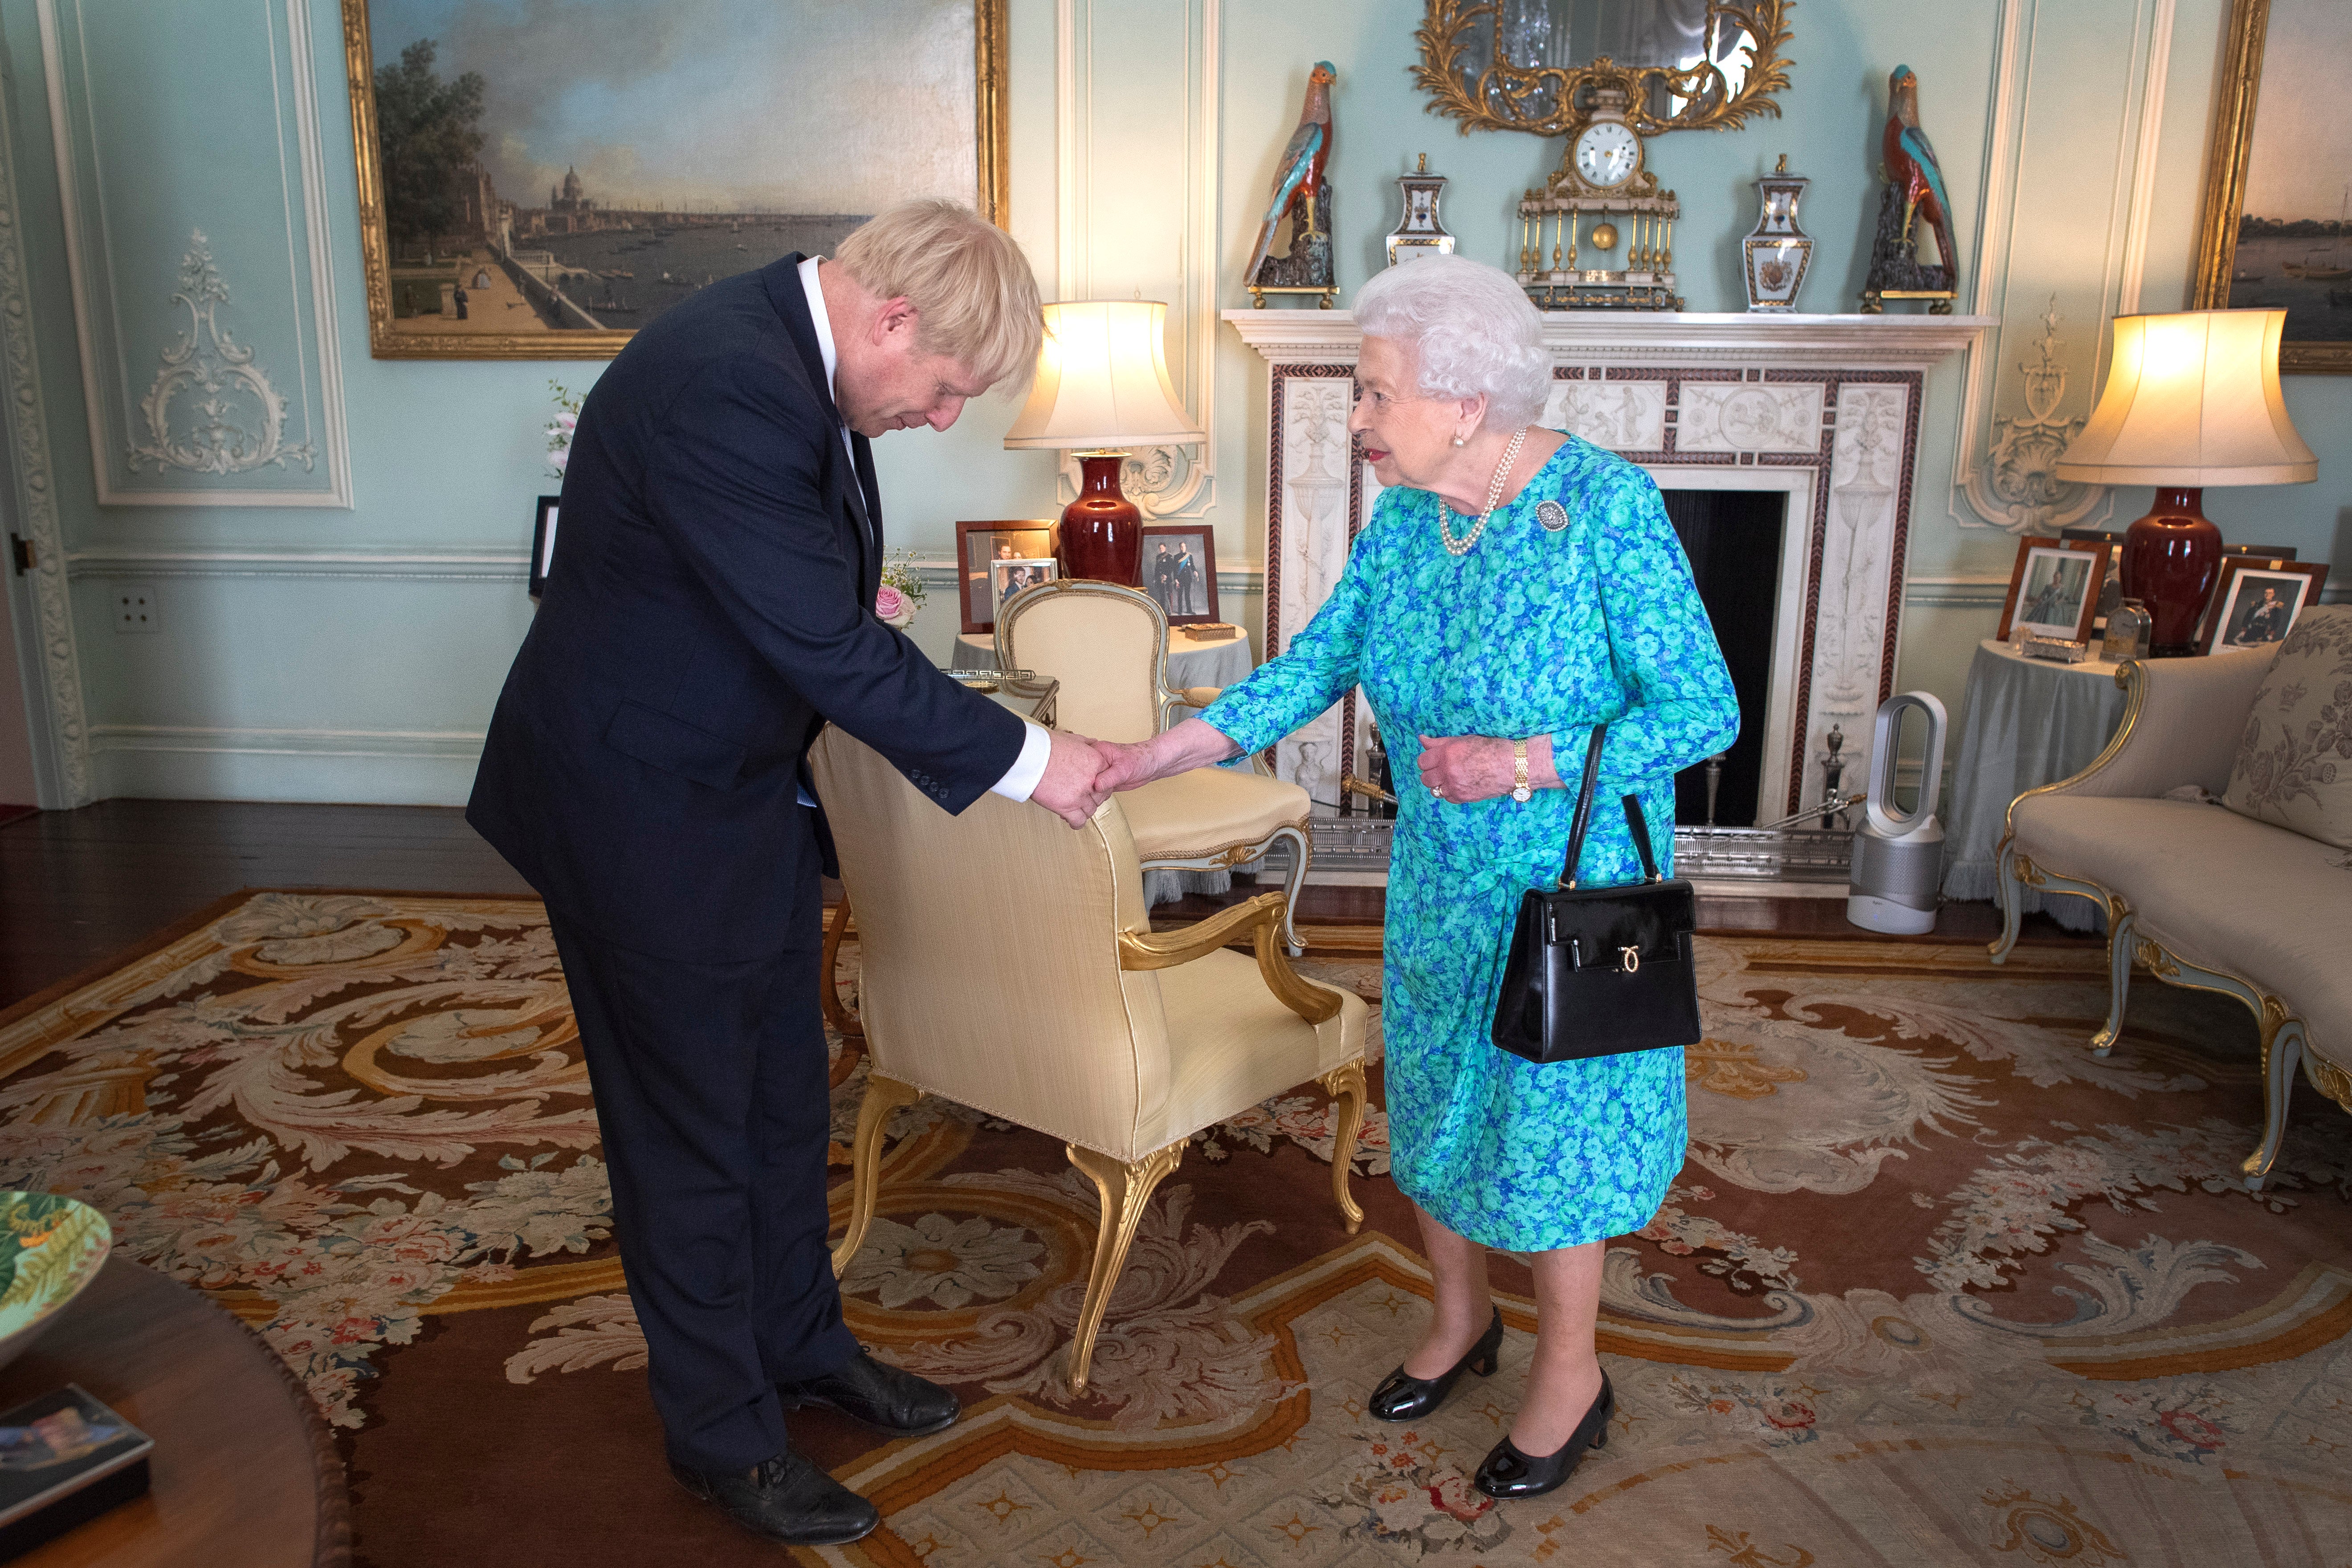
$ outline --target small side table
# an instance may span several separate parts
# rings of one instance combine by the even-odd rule
[[[1223,687],[1247,677],[1253,668],[1250,642],[1245,633],[1217,642],[1193,642],[1172,627],[1169,642],[1168,678],[1170,687],[1180,691],[1192,687]],[[993,637],[980,634],[960,634],[954,653],[960,668],[992,669],[998,668]]]
[[[345,1568],[351,1561],[350,1511],[341,1463],[328,1428],[306,1391],[259,1336],[196,1291],[116,1254],[35,1346],[0,1373],[0,1409],[76,1382],[153,1438],[149,1494],[99,1516],[16,1560],[16,1568],[164,1568],[198,1563],[235,1563],[248,1568]]]
[[[1951,788],[1942,889],[1947,899],[1986,901],[1998,896],[1996,858],[2010,804],[2024,791],[2074,775],[2099,755],[2121,721],[2126,695],[2115,680],[2119,665],[2100,659],[2072,665],[2014,655],[2004,642],[1983,639],[1969,671]],[[2023,910],[2042,910],[2066,930],[2100,930],[2101,915],[2087,900],[2021,889]]]

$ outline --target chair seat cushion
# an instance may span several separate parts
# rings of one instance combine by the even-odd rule
[[[1258,844],[1283,826],[1305,826],[1311,803],[1305,790],[1295,784],[1237,769],[1202,768],[1152,783],[1118,795],[1140,860],[1204,858],[1236,847]]]
[[[1341,1012],[1312,1028],[1277,1000],[1265,984],[1254,957],[1223,949],[1158,973],[1165,1013],[1170,1061],[1169,1096],[1157,1127],[1142,1129],[1136,1142],[1142,1151],[1163,1146],[1317,1078],[1363,1053],[1368,1009],[1354,993],[1325,985],[1341,997]]]
[[[2352,869],[2343,850],[2210,805],[2159,799],[2106,798],[2054,795],[2022,799],[2013,814],[2017,847],[2046,871],[2094,880],[2128,901],[2143,931],[2182,958],[2236,974],[2281,997],[2305,1023],[2314,1046],[2331,1061],[2352,1060]]]

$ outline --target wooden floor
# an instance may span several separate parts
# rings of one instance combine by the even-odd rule
[[[299,888],[528,896],[531,890],[454,808],[116,800],[69,812],[47,812],[0,826],[0,1009],[95,969],[228,894],[248,888]],[[1702,899],[1700,919],[1705,930],[1866,936],[1844,921],[1843,900]],[[1376,948],[1382,898],[1378,889],[1310,887],[1301,900],[1299,924],[1328,928],[1350,949]],[[1939,919],[1937,939],[1990,940],[2000,927],[1991,905],[1947,905]],[[1220,898],[1193,897],[1154,911],[1160,924],[1182,923],[1260,889],[1244,885]],[[2038,915],[2028,920],[2026,941],[2085,942]]]

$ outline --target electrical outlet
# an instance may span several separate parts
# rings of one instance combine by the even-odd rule
[[[150,583],[125,583],[118,585],[114,593],[114,629],[119,634],[147,634],[160,631],[159,600],[156,585]]]

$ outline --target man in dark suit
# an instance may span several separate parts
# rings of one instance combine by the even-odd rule
[[[794,256],[700,290],[640,331],[602,375],[582,408],[562,495],[563,530],[538,615],[499,696],[467,818],[544,896],[595,1093],[623,1264],[649,1351],[649,1384],[677,1479],[753,1530],[796,1545],[847,1542],[874,1528],[876,1510],[787,1447],[783,1411],[824,1405],[901,1436],[937,1430],[956,1418],[951,1393],[866,1356],[845,1328],[825,1242],[829,1088],[819,1000],[820,876],[832,856],[804,754],[827,720],[876,748],[944,809],[958,813],[989,790],[1041,804],[1079,826],[1097,805],[1103,757],[1083,738],[1046,731],[950,679],[873,612],[885,544],[868,439],[892,430],[952,425],[967,399],[1034,364],[1043,323],[1034,281],[1010,237],[954,205],[927,201],[886,211],[823,261]]]

